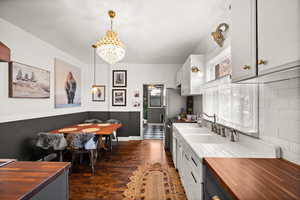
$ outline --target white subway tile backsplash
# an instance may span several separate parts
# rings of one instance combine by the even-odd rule
[[[296,154],[300,155],[300,144],[298,143],[293,143],[291,142],[289,146],[290,150],[289,148],[290,152],[294,152]]]
[[[260,103],[259,111],[260,137],[264,140],[269,142],[280,146],[282,150],[282,157],[293,162],[300,163],[300,78],[299,78],[289,80],[271,83],[260,86],[259,105]]]
[[[300,89],[298,88],[288,88],[290,89],[284,88],[286,89],[282,89],[278,90],[278,96],[279,98],[283,98],[287,97],[288,98],[290,97],[295,98],[300,97]]]
[[[288,83],[291,89],[292,88],[300,88],[300,78],[294,78],[296,79],[292,79],[288,81]]]
[[[298,97],[289,99],[289,108],[291,108],[295,110],[299,110],[297,111],[300,112],[300,97],[296,98]]]

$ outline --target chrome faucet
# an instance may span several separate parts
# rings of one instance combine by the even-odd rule
[[[221,135],[222,137],[226,137],[226,132],[225,127],[222,127],[221,130]]]
[[[239,136],[237,131],[233,129],[230,131],[230,141],[233,142],[237,142],[239,140]]]
[[[211,127],[211,131],[217,133],[216,117],[216,114],[212,115],[212,116],[205,113],[206,112],[201,112],[200,116],[201,115],[204,115],[208,117],[209,118],[213,118],[213,122]]]

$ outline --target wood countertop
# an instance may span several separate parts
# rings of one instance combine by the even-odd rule
[[[204,158],[203,162],[211,169],[225,190],[231,195],[233,199],[242,200],[285,200],[283,199],[292,200],[300,200],[300,166],[281,159],[248,158]]]
[[[0,168],[0,199],[3,200],[29,199],[37,193],[54,180],[66,170],[68,170],[70,166],[70,163],[62,162],[13,162]]]

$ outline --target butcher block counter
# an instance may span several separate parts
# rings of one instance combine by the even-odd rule
[[[300,166],[281,159],[248,158],[204,158],[203,161],[205,165],[204,172],[206,177],[204,182],[205,200],[210,199],[216,199],[252,200],[300,200]]]
[[[33,199],[31,200],[40,199],[46,200],[51,199],[62,200],[68,199],[68,171],[71,163],[61,162],[12,162],[4,166],[0,167],[0,199],[2,200]]]

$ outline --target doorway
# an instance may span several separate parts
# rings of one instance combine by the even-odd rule
[[[143,135],[144,139],[163,139],[164,135],[164,116],[165,112],[164,107],[164,85],[162,84],[144,84],[143,87]]]

